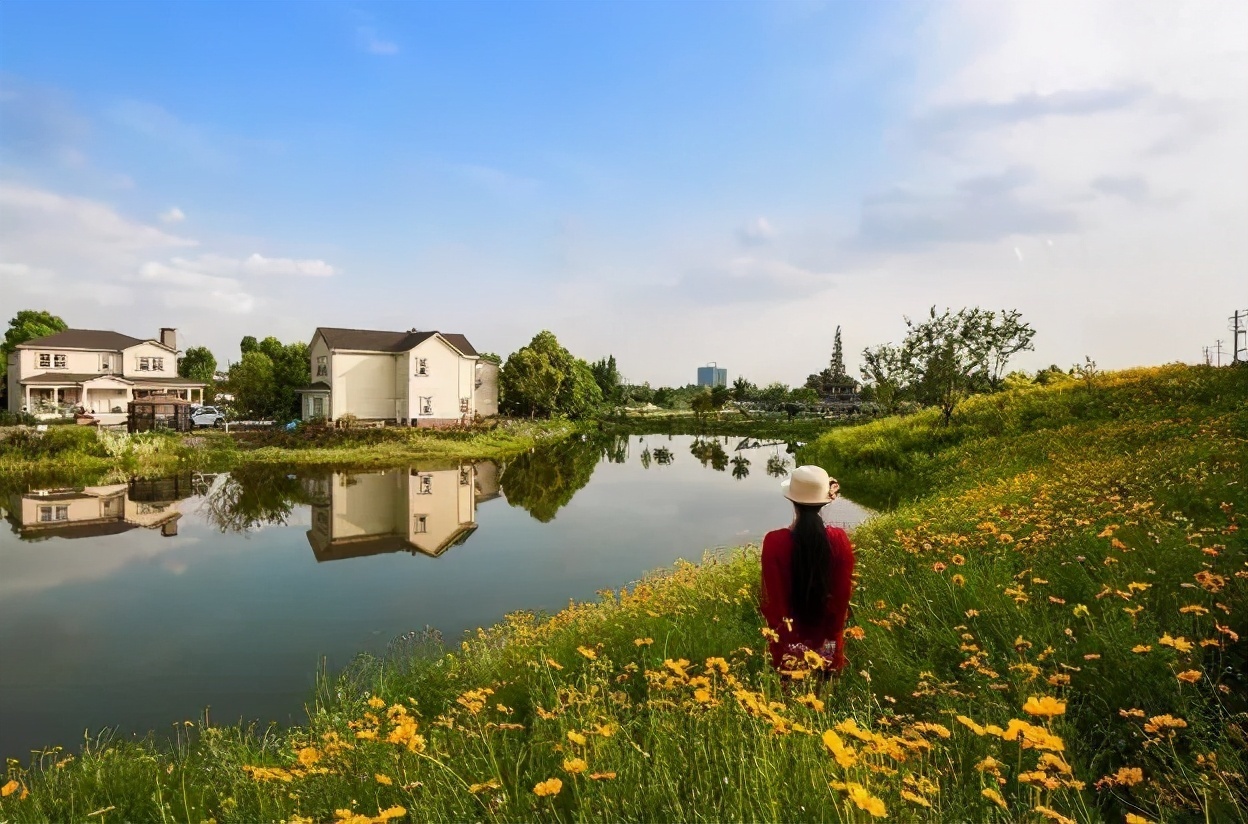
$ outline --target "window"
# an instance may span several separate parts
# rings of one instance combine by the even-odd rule
[[[432,474],[422,474],[418,476],[419,480],[418,494],[426,495],[427,494],[432,494],[432,482],[433,478]]]
[[[51,353],[39,353],[38,358],[38,364],[39,368],[51,368]]]
[[[328,375],[327,356],[318,356],[317,359],[316,372],[316,376],[323,377]]]
[[[165,359],[162,357],[154,357],[151,359],[152,363],[152,371],[164,371],[163,360]]]
[[[461,486],[469,485],[471,478],[471,467],[461,467],[459,473],[459,482]]]
[[[103,354],[100,357],[100,372],[110,372],[112,367],[111,355]]]
[[[433,415],[432,404],[432,397],[422,397],[419,398],[420,414],[425,415]]]
[[[39,509],[39,521],[44,522],[63,521],[68,520],[68,506],[41,506]]]
[[[416,515],[414,518],[414,533],[427,533],[427,515]]]
[[[324,417],[324,398],[317,396],[312,398],[312,415],[315,417]]]
[[[54,368],[61,369],[67,368],[67,356],[63,354],[53,354],[53,364]]]
[[[417,361],[416,375],[421,376],[427,376],[428,372],[427,369],[427,358],[419,358]]]
[[[137,367],[138,371],[151,371],[151,359],[147,357],[140,357],[138,360],[138,365]]]

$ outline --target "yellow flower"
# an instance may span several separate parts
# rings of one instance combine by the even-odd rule
[[[533,789],[534,794],[540,797],[558,795],[562,788],[562,781],[557,778],[550,778],[535,785]]]
[[[312,766],[320,760],[321,756],[320,752],[314,747],[305,747],[297,751],[297,758],[300,764],[306,767]]]
[[[1074,820],[1059,813],[1043,805],[1034,807],[1032,811],[1040,813],[1045,817],[1060,824],[1078,824]]]
[[[582,646],[578,646],[577,650],[581,655],[590,660],[594,660],[597,658],[597,654],[595,650]]]
[[[1169,633],[1165,633],[1159,640],[1158,643],[1164,646],[1170,646],[1180,652],[1188,652],[1193,648],[1193,644],[1187,641],[1181,636],[1175,638],[1171,637]]]
[[[648,646],[653,644],[654,642],[653,638],[646,637],[644,638],[638,638],[634,639],[634,644],[637,646]]]
[[[1179,680],[1188,683],[1195,683],[1203,678],[1201,671],[1195,670],[1190,670],[1177,674],[1176,678]]]
[[[587,741],[586,737],[582,734],[575,731],[568,731],[567,736],[569,741],[579,746],[584,746]]]
[[[563,770],[573,775],[579,774],[586,771],[588,767],[587,762],[581,758],[571,758],[563,760],[562,765]]]
[[[795,698],[798,703],[805,705],[818,712],[822,712],[825,706],[823,701],[813,694],[805,694]]]
[[[960,587],[965,585],[965,577],[961,574],[956,574],[952,576],[951,580],[953,584]]]
[[[865,788],[859,785],[851,786],[849,791],[850,797],[854,804],[874,817],[886,817],[886,809],[883,801],[873,795]]]
[[[972,719],[963,715],[956,716],[956,720],[968,728],[978,736],[983,736],[986,732],[984,728],[977,723]]]
[[[469,789],[470,793],[475,794],[488,790],[501,788],[501,783],[496,779],[491,779],[485,782],[472,784]]]
[[[607,738],[611,737],[619,728],[617,724],[611,723],[600,724],[592,731],[596,734],[602,737]]]
[[[1007,803],[997,790],[990,788],[985,788],[981,791],[981,795],[992,801],[1003,809],[1008,809]]]
[[[1127,812],[1125,818],[1125,824],[1154,824],[1151,820],[1133,813]]]
[[[7,797],[15,792],[20,786],[16,780],[10,780],[0,788],[0,796]]]
[[[930,808],[931,804],[923,797],[907,790],[903,789],[900,794],[903,799],[919,805],[921,806]]]
[[[964,556],[960,554],[956,554],[950,558],[950,562],[954,564],[959,566],[964,565],[966,560]]]
[[[545,660],[547,665],[556,670],[561,670],[565,668],[554,659],[547,656]]]
[[[723,657],[711,657],[706,659],[705,667],[708,672],[713,670],[717,671],[721,674],[727,674],[729,671],[729,664]]]
[[[1049,717],[1064,714],[1066,709],[1066,704],[1050,696],[1039,697],[1031,696],[1024,704],[1023,711],[1031,715]]]
[[[1083,604],[1077,604],[1072,608],[1072,613],[1075,617],[1086,616],[1090,614],[1088,607]]]
[[[1141,654],[1150,652],[1152,648],[1151,645],[1144,645],[1140,644],[1133,647],[1131,651],[1137,654]]]
[[[848,768],[854,765],[857,760],[857,752],[851,747],[845,746],[840,737],[833,730],[826,730],[822,736],[822,741],[841,767]]]
[[[1122,767],[1112,777],[1112,783],[1123,786],[1135,786],[1143,782],[1144,778],[1142,769],[1138,767]]]
[[[699,688],[694,691],[693,697],[696,702],[703,703],[710,703],[712,700],[712,695],[710,691],[704,688]]]
[[[377,783],[387,786],[391,786],[393,782],[391,778],[383,774],[377,773],[374,777]]]
[[[378,815],[375,821],[379,821],[384,822],[396,818],[401,818],[407,814],[406,808],[396,805],[385,810],[379,811]]]
[[[601,772],[593,773],[589,776],[591,780],[611,780],[616,778],[616,772],[610,771],[606,772]]]
[[[367,702],[369,706],[375,709],[379,709],[385,707],[385,701],[377,696],[373,696]]]

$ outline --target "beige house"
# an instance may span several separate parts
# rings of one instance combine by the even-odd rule
[[[496,465],[489,463],[441,469],[397,469],[365,473],[337,473],[306,483],[312,495],[312,526],[306,535],[318,562],[403,551],[435,557],[464,542],[476,528],[476,505],[498,496]]]
[[[399,332],[318,327],[310,343],[311,385],[302,389],[302,418],[335,420],[349,413],[362,420],[380,420],[415,426],[441,426],[498,414],[498,366],[482,359],[464,335],[431,331]]]
[[[162,328],[159,339],[139,339],[111,331],[72,329],[19,344],[8,357],[8,394],[10,411],[27,411],[39,417],[54,417],[80,407],[104,423],[120,423],[126,421],[126,405],[133,400],[154,395],[172,395],[191,401],[202,401],[203,384],[178,377],[177,369],[176,329]]]
[[[164,536],[178,535],[178,522],[182,515],[178,502],[192,494],[189,475],[148,481],[138,480],[125,484],[38,490],[13,495],[8,502],[8,518],[22,540],[37,540],[49,537],[71,538],[94,537],[118,534],[137,528],[159,529]]]

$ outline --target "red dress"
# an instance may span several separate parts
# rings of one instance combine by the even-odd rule
[[[787,528],[771,531],[764,538],[762,550],[762,572],[761,611],[768,624],[779,636],[779,641],[770,641],[769,646],[773,665],[782,669],[782,659],[786,654],[795,655],[800,661],[806,648],[820,653],[829,660],[833,669],[839,671],[844,665],[843,634],[852,586],[852,575],[855,559],[847,534],[840,528],[830,526],[826,528],[830,544],[829,591],[822,623],[814,627],[800,627],[790,609],[791,559],[794,543],[791,531]]]

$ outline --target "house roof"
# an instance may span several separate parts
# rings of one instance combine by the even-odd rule
[[[478,354],[464,335],[453,333],[442,333],[435,330],[429,331],[411,331],[403,332],[322,327],[318,327],[317,332],[324,338],[330,350],[351,350],[396,353],[408,351],[434,335],[439,334],[458,350],[468,356],[474,356]]]
[[[99,373],[80,373],[49,372],[37,374],[23,379],[18,382],[23,385],[29,384],[50,385],[77,385],[103,376],[112,377],[118,377]]]
[[[19,345],[17,348],[65,348],[118,351],[140,344],[150,342],[160,344],[155,341],[136,338],[116,332],[103,330],[68,329],[61,332],[31,340]]]
[[[302,387],[295,390],[296,393],[313,392],[329,392],[332,388],[327,382],[321,381],[317,381],[305,387]]]

